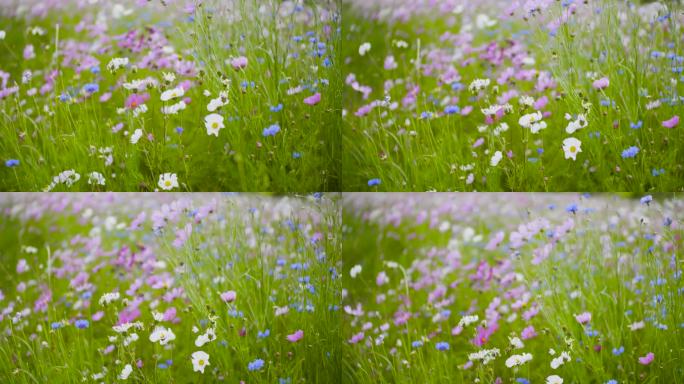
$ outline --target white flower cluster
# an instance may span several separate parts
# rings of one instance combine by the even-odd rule
[[[58,175],[54,177],[52,182],[44,189],[45,192],[49,192],[53,190],[56,186],[60,184],[64,184],[68,187],[70,187],[75,183],[80,180],[81,176],[72,169],[68,170],[62,172]]]
[[[471,361],[481,360],[482,364],[486,365],[500,355],[500,351],[498,348],[488,349],[484,349],[474,353],[470,353],[467,358]]]
[[[505,363],[505,365],[509,368],[520,366],[524,364],[529,361],[531,361],[533,357],[532,354],[528,353],[522,353],[524,354],[517,355],[513,355],[508,358]]]
[[[547,128],[547,124],[542,120],[543,116],[541,112],[539,111],[524,115],[519,119],[519,123],[522,127],[530,129],[533,134],[536,134],[543,129]]]

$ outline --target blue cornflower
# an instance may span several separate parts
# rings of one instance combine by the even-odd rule
[[[278,124],[274,124],[268,127],[263,130],[263,136],[266,137],[271,136],[275,136],[280,130],[280,128]]]
[[[55,322],[51,323],[51,328],[56,330],[57,329],[61,328],[63,326],[61,322]]]
[[[450,346],[449,347],[449,343],[445,342],[440,342],[436,344],[436,349],[440,351],[444,351],[449,350]]]
[[[618,384],[618,381],[617,381],[613,379],[610,380],[605,383],[608,384]]]
[[[283,107],[283,105],[284,104],[280,103],[279,104],[275,106],[271,106],[270,109],[271,112],[278,112],[282,111]]]
[[[460,109],[458,106],[454,105],[450,105],[445,108],[444,113],[447,114],[447,115],[460,113]]]
[[[300,159],[302,156],[303,155],[299,152],[293,152],[292,155],[293,159]]]
[[[522,384],[530,384],[529,380],[528,380],[525,378],[517,378],[516,381],[517,383]]]
[[[368,179],[368,185],[369,187],[376,186],[381,184],[381,180],[378,178]]]
[[[578,208],[577,204],[574,204],[574,203],[566,207],[566,212],[576,214],[577,210],[578,212]]]
[[[423,346],[423,342],[421,341],[413,341],[412,343],[412,347],[414,348],[418,348]]]
[[[83,90],[87,93],[94,93],[99,91],[99,85],[96,83],[89,83],[84,85]]]
[[[640,199],[641,204],[644,204],[649,205],[650,203],[653,199],[651,195],[646,195]]]
[[[623,158],[634,158],[639,152],[639,148],[635,146],[631,146],[623,151],[621,155],[622,157]]]
[[[268,337],[270,335],[270,331],[271,330],[267,329],[264,331],[259,331],[257,336],[261,339]]]
[[[177,134],[182,134],[184,130],[182,127],[176,127],[175,131],[176,131]]]
[[[254,371],[262,369],[264,365],[264,361],[261,359],[256,359],[248,364],[248,370],[250,371]]]
[[[643,122],[640,120],[635,123],[630,123],[630,127],[633,129],[639,129],[643,126]]]
[[[89,327],[89,321],[84,319],[80,319],[75,321],[75,326],[80,329],[84,329]]]
[[[19,160],[15,159],[10,159],[5,162],[6,167],[15,167],[19,165]]]
[[[657,169],[658,168],[653,168],[652,171],[652,176],[655,177],[656,177],[665,173],[665,170],[663,168]]]

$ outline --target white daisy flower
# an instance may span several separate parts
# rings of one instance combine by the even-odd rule
[[[499,163],[501,160],[503,156],[501,151],[496,151],[492,157],[490,161],[490,165],[493,167],[496,167]]]
[[[179,186],[176,173],[165,173],[159,176],[158,186],[162,189],[165,190],[171,190],[179,187]]]
[[[175,335],[170,328],[168,329],[162,326],[157,326],[154,330],[150,335],[149,340],[154,343],[159,342],[160,345],[165,345],[169,342],[175,340]]]
[[[179,87],[172,89],[166,91],[162,93],[161,97],[161,101],[169,101],[169,100],[184,96],[185,92],[183,88]]]
[[[358,274],[360,274],[362,270],[362,266],[360,265],[354,265],[350,270],[350,277],[352,278],[356,278]]]
[[[571,358],[569,353],[565,351],[551,361],[550,365],[552,369],[556,369],[565,363],[571,361]]]
[[[469,86],[469,90],[471,93],[475,93],[485,89],[486,88],[490,85],[491,81],[490,79],[475,79]]]
[[[533,358],[532,354],[528,353],[522,353],[524,354],[517,355],[513,355],[506,360],[505,365],[509,368],[510,368],[522,365],[529,361]]]
[[[218,138],[219,131],[224,128],[224,117],[216,113],[205,116],[205,124],[207,131],[207,135],[214,135]]]
[[[106,183],[104,176],[100,173],[96,172],[91,172],[88,176],[88,184],[91,185],[100,185],[104,186]]]
[[[216,337],[215,332],[213,328],[208,328],[205,333],[197,337],[195,341],[195,346],[200,347],[207,343],[216,339]]]
[[[126,364],[122,371],[119,375],[118,378],[122,380],[127,380],[133,370],[131,365],[130,364]]]
[[[571,138],[566,138],[563,142],[563,150],[565,155],[565,159],[571,159],[576,160],[576,157],[579,152],[582,152],[581,147],[581,141],[573,137],[569,137]]]
[[[107,69],[111,72],[113,72],[129,64],[129,59],[127,58],[113,58],[107,65]]]
[[[363,56],[368,52],[369,52],[371,48],[371,44],[369,42],[365,42],[359,46],[359,51],[358,49],[359,55]]]
[[[103,294],[99,300],[99,304],[102,305],[107,305],[114,301],[118,301],[120,297],[120,293],[116,292],[110,292],[112,293],[107,293]]]
[[[202,351],[197,351],[192,353],[192,357],[193,371],[199,371],[203,373],[206,366],[210,365],[209,360],[209,355]]]

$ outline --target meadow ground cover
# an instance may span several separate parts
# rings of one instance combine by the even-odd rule
[[[209,191],[291,191],[306,192],[338,190],[341,159],[341,70],[338,64],[340,14],[335,1],[225,0],[154,0],[0,0],[0,190],[43,191],[150,191],[154,190]]]
[[[343,59],[345,88],[343,138],[343,170],[344,190],[473,191],[682,191],[684,187],[683,106],[684,60],[683,7],[680,1],[557,0],[347,0],[343,12]]]
[[[341,326],[339,262],[340,250],[339,234],[340,216],[335,196],[287,197],[205,194],[54,194],[2,195],[0,202],[0,352],[0,383],[75,383],[79,382],[196,383],[335,383],[340,382]]]
[[[683,383],[684,314],[682,304],[682,225],[684,206],[683,195],[629,199],[612,195],[587,196],[574,194],[428,194],[373,194],[345,194],[343,206],[343,246],[344,380],[353,383],[602,383]]]

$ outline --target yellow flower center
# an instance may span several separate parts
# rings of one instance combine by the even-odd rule
[[[217,129],[219,125],[217,122],[215,122],[212,124],[212,128],[214,129]]]
[[[172,185],[170,184],[172,184],[170,180],[166,180],[165,183],[165,185],[168,187]]]
[[[576,147],[575,146],[571,146],[570,148],[570,152],[574,152],[573,153],[576,151]]]
[[[198,363],[200,366],[204,365],[205,364],[204,360],[199,360]]]

